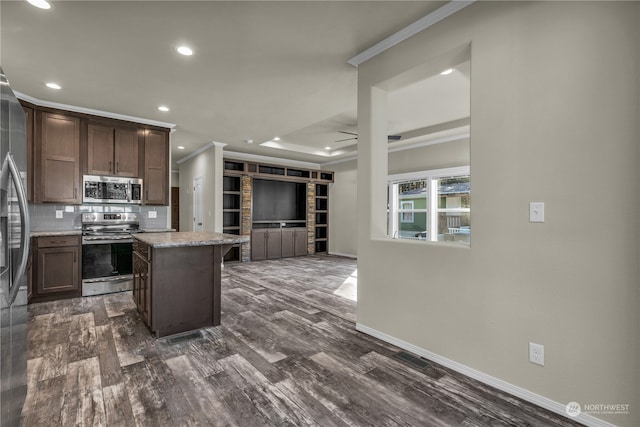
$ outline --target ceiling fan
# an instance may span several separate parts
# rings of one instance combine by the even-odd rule
[[[353,135],[351,137],[334,141],[335,142],[340,142],[352,140],[356,140],[359,138],[358,137],[357,133],[350,132],[344,131],[339,131],[337,132],[349,135]],[[401,139],[401,135],[388,135],[388,142],[395,141],[397,141]]]

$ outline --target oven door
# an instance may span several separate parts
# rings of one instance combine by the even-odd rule
[[[133,277],[132,272],[132,239],[100,240],[89,240],[83,239],[82,252],[82,296],[97,295],[131,290]]]

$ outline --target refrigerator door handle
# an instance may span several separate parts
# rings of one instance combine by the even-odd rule
[[[21,225],[20,229],[21,233],[21,246],[23,249],[20,262],[17,270],[15,273],[9,293],[9,301],[12,305],[16,298],[20,287],[20,283],[26,271],[29,252],[29,245],[30,241],[29,234],[29,217],[26,192],[17,166],[11,154],[8,152],[4,161],[3,170],[8,169],[11,175],[12,180],[15,186],[19,205]]]

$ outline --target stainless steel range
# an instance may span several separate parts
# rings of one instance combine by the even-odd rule
[[[131,290],[133,286],[132,263],[132,239],[131,234],[140,232],[139,227],[139,216],[135,213],[82,213],[82,296],[89,296]]]

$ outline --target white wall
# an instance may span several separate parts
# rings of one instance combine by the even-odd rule
[[[180,209],[180,231],[193,231],[193,180],[197,177],[202,177],[203,189],[203,231],[211,231],[222,232],[222,206],[223,160],[222,146],[213,146],[203,152],[179,165]]]
[[[357,231],[358,227],[357,204],[357,160],[323,166],[323,169],[335,171],[334,182],[330,187],[329,208],[329,253],[357,257]],[[469,139],[460,140],[389,153],[388,163],[389,173],[394,174],[459,166],[469,165]]]
[[[479,2],[359,66],[358,226],[358,325],[433,353],[542,397],[560,408],[566,403],[631,405],[628,415],[593,414],[597,417],[622,426],[640,426],[640,288],[638,234],[640,230],[639,153],[640,4],[636,2]],[[393,77],[470,42],[471,46],[471,148],[473,232],[470,249],[422,242],[401,242],[384,239],[385,215],[384,177],[387,173],[385,91],[381,88]],[[530,341],[545,345],[545,367],[534,365],[527,361],[527,346]],[[546,202],[546,222],[541,224],[528,223],[528,202]]]
[[[322,169],[334,171],[334,183],[329,186],[329,214],[328,218],[329,224],[329,238],[328,242],[329,246],[328,251],[331,254],[355,257],[357,252],[357,162],[354,160],[325,166]]]

